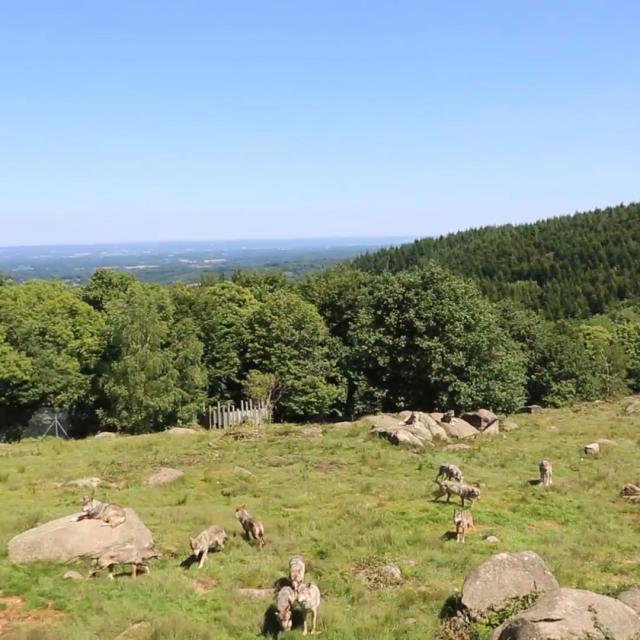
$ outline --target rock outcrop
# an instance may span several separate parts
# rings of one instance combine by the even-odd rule
[[[96,519],[84,519],[76,522],[77,514],[65,516],[20,533],[9,541],[8,546],[9,560],[14,563],[28,563],[42,561],[59,562],[64,563],[84,558],[95,558],[114,546],[132,544],[142,552],[155,547],[152,535],[133,509],[125,509],[126,521],[117,527],[104,526],[104,521]]]
[[[493,640],[583,640],[587,638],[591,640],[631,640],[640,634],[640,616],[631,608],[622,602],[613,598],[587,591],[563,588],[545,594],[530,608],[504,623],[493,633]]]
[[[492,425],[498,422],[498,417],[492,412],[486,409],[479,409],[479,410],[462,414],[461,418],[470,424],[479,431],[483,431]]]
[[[451,423],[442,423],[441,425],[450,438],[463,439],[474,437],[480,432],[462,418],[453,418]]]
[[[539,555],[531,551],[515,553],[501,553],[494,555],[473,570],[465,579],[462,590],[462,606],[472,619],[480,619],[492,611],[499,611],[512,599],[531,595],[540,592],[559,589],[558,582]]]

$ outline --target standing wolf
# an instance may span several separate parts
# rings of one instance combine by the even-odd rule
[[[235,511],[235,515],[241,524],[246,535],[249,540],[255,540],[260,548],[266,544],[264,528],[263,524],[252,517],[246,509],[245,505],[236,507]]]
[[[88,496],[84,496],[82,500],[82,513],[75,519],[78,521],[85,519],[101,519],[105,524],[101,526],[110,526],[114,528],[122,524],[126,521],[126,513],[122,507],[114,503],[104,503],[96,500]]]
[[[210,549],[218,551],[224,550],[224,545],[227,535],[223,527],[218,525],[214,525],[200,532],[195,538],[190,536],[190,546],[194,556],[196,559],[200,558],[198,569],[202,568],[207,558]]]
[[[275,614],[284,632],[292,628],[292,606],[296,599],[296,594],[291,587],[285,586],[278,591],[276,598],[276,610]]]
[[[454,511],[453,517],[453,521],[456,533],[456,541],[459,542],[465,543],[465,534],[474,527],[474,523],[472,514],[470,510],[461,510],[459,511]]]
[[[448,463],[444,463],[440,465],[438,473],[435,479],[436,483],[442,476],[447,480],[453,480],[459,482],[463,482],[463,475],[460,469],[456,465]]]
[[[319,589],[315,583],[311,582],[300,585],[297,594],[297,600],[301,606],[305,615],[304,622],[303,635],[307,635],[308,631],[307,620],[306,615],[308,611],[312,611],[312,634],[316,633],[317,614],[321,601],[321,595]]]
[[[539,464],[540,479],[543,486],[551,486],[553,483],[553,473],[552,466],[549,460],[543,458]]]
[[[118,565],[132,565],[132,578],[137,576],[138,569],[143,569],[147,574],[151,572],[148,566],[148,561],[154,558],[158,558],[160,555],[156,548],[141,550],[131,543],[126,543],[107,550],[95,559],[95,569],[90,573],[88,577],[96,575],[101,570],[108,569],[109,579],[114,579],[114,568]]]
[[[436,482],[440,487],[436,490],[435,501],[446,495],[447,497],[447,502],[449,502],[452,495],[455,495],[460,497],[462,505],[464,508],[465,499],[469,502],[480,499],[480,490],[475,487],[458,482],[448,481]]]

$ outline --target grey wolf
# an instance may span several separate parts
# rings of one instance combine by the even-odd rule
[[[248,539],[256,541],[259,547],[265,546],[265,537],[263,524],[252,517],[246,509],[245,505],[236,507],[235,512],[235,517],[239,520]]]
[[[213,549],[217,551],[224,549],[224,545],[227,535],[224,529],[218,525],[214,525],[200,532],[196,537],[190,537],[190,547],[196,559],[200,558],[198,568],[202,568],[207,558],[209,550]]]
[[[118,526],[126,521],[126,513],[122,507],[114,503],[104,503],[85,495],[82,500],[82,513],[75,519],[78,521],[85,519],[100,519],[106,524],[102,526],[110,526],[113,528]]]
[[[315,583],[309,582],[310,583],[305,583],[300,586],[297,593],[297,601],[301,606],[305,615],[304,622],[303,635],[307,635],[308,629],[306,615],[308,611],[312,611],[312,634],[316,633],[317,614],[321,601],[321,595],[319,589]]]

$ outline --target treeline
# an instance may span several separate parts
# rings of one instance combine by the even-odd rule
[[[640,296],[640,204],[636,203],[527,224],[483,227],[435,238],[429,238],[363,255],[354,261],[354,266],[370,272],[401,271],[433,260],[464,276],[473,278],[492,301],[510,299],[542,313],[549,319],[584,318],[603,313],[615,302]]]
[[[555,405],[607,397],[628,388],[640,389],[640,314],[630,306],[584,322],[552,321],[512,303],[491,304],[476,285],[431,262],[419,268],[393,273],[370,274],[344,264],[295,283],[281,274],[236,273],[231,279],[204,280],[200,285],[158,285],[139,282],[131,275],[99,269],[84,288],[74,288],[58,282],[33,280],[19,285],[0,279],[0,437],[17,437],[38,407],[64,407],[69,413],[74,434],[79,435],[103,428],[138,433],[196,421],[206,403],[247,398],[272,401],[277,419],[298,421],[331,419],[406,408],[460,410],[483,406],[507,413],[527,401]]]

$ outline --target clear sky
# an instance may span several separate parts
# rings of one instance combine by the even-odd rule
[[[477,225],[524,221],[640,199],[640,4],[637,0],[485,1],[454,2],[349,0],[137,1],[80,2],[19,0],[0,6],[0,245],[119,241],[373,235],[432,235]]]

